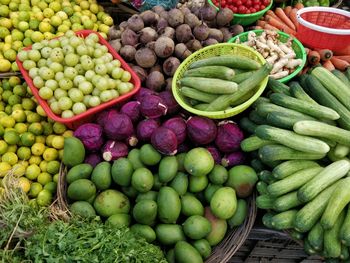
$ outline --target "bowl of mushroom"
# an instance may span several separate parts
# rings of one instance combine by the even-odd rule
[[[305,64],[307,58],[305,49],[301,43],[295,38],[281,31],[261,30],[254,30],[245,32],[230,39],[229,42],[243,44],[252,47],[257,51],[265,58],[267,62],[273,65],[270,77],[278,80],[283,83],[289,81],[301,71]]]

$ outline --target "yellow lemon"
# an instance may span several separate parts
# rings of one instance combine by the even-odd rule
[[[17,163],[18,162],[18,158],[16,154],[12,152],[8,152],[3,155],[2,156],[2,162],[6,162],[10,164],[11,165],[13,165]]]
[[[38,105],[36,109],[37,113],[41,116],[46,117],[47,115],[45,111],[44,110],[41,105]]]
[[[60,162],[55,160],[53,161],[49,161],[47,165],[47,172],[51,174],[55,174],[59,172],[60,166]]]
[[[43,186],[52,181],[52,176],[48,173],[46,172],[42,172],[42,174],[41,172],[37,178],[37,182],[38,182],[43,185]]]
[[[59,173],[55,174],[53,177],[53,181],[57,183],[58,183],[59,177],[60,176]]]
[[[31,185],[30,190],[28,194],[29,196],[33,198],[37,197],[37,196],[41,191],[43,188],[43,187],[40,183],[36,182],[33,182]]]
[[[4,162],[0,162],[0,177],[3,177],[11,170],[12,166],[8,163]]]
[[[36,199],[37,200],[37,204],[40,206],[47,206],[51,204],[52,199],[52,195],[49,190],[43,189],[44,190],[40,191]]]
[[[13,172],[13,173],[15,176],[20,177],[24,175],[26,171],[26,167],[22,164],[20,163],[15,164],[12,168]]]
[[[27,125],[24,123],[16,123],[14,127],[14,128],[18,134],[25,134],[23,133],[27,132]]]
[[[45,146],[43,143],[34,143],[31,148],[32,154],[38,156],[42,155],[44,152],[46,147]]]
[[[31,156],[31,149],[29,147],[25,147],[23,146],[17,149],[17,155],[19,159],[24,160],[29,160]]]
[[[37,136],[36,137],[36,141],[34,142],[39,143],[45,144],[46,140],[45,136],[41,135]]]
[[[72,137],[73,135],[73,131],[69,130],[66,131],[61,135],[65,138]]]
[[[29,164],[34,164],[38,165],[40,164],[42,160],[41,156],[31,156],[29,160]]]
[[[18,186],[26,193],[28,193],[30,189],[31,185],[31,181],[29,180],[25,177],[20,177],[18,180]]]
[[[4,140],[0,140],[0,155],[2,155],[7,152],[8,146],[8,145]]]
[[[18,147],[16,146],[18,145],[9,145],[7,151],[8,152],[16,153]]]
[[[6,72],[10,71],[11,67],[11,62],[3,58],[0,58],[0,72]]]
[[[9,145],[13,145],[17,144],[20,140],[20,137],[17,131],[13,130],[7,130],[9,131],[5,131],[4,135],[4,139]]]
[[[36,164],[32,164],[30,165],[26,168],[25,175],[28,179],[33,180],[37,179],[37,178],[41,172],[41,171],[40,167]]]
[[[65,125],[57,122],[56,121],[53,125],[53,131],[57,134],[63,134],[67,129]]]
[[[39,166],[42,172],[47,172],[47,168],[48,162],[44,160],[39,164]]]
[[[56,149],[52,148],[48,148],[44,151],[43,156],[44,160],[48,161],[52,161],[57,159],[58,157],[58,151]]]
[[[14,118],[10,116],[4,116],[0,119],[0,123],[3,127],[7,128],[11,128],[14,127],[14,126],[16,122]]]
[[[54,148],[59,150],[64,148],[64,137],[62,136],[54,136],[53,140],[52,141],[52,147],[54,147]]]

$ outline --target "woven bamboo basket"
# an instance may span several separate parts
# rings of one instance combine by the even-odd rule
[[[244,243],[250,232],[253,227],[257,213],[255,201],[256,196],[255,193],[248,199],[248,215],[242,225],[229,231],[223,241],[222,241],[213,249],[212,253],[205,263],[224,263],[228,262],[232,257],[240,248]],[[58,206],[62,211],[66,211],[69,213],[68,201],[66,196],[67,188],[67,184],[65,179],[67,172],[67,168],[61,163],[57,188],[57,202]]]
[[[19,72],[8,72],[4,73],[0,73],[0,79],[9,78],[12,76],[19,76],[22,74]]]

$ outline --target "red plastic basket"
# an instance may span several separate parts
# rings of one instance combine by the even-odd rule
[[[39,92],[28,73],[23,67],[22,63],[17,56],[16,62],[24,78],[31,90],[33,94],[38,102],[42,107],[48,116],[50,118],[57,122],[64,123],[69,129],[75,129],[84,123],[91,121],[94,117],[95,114],[105,109],[128,100],[131,97],[139,90],[141,85],[139,77],[103,37],[97,32],[90,30],[82,30],[74,33],[77,35],[86,38],[89,34],[94,33],[98,35],[99,39],[99,43],[106,46],[115,59],[118,59],[121,63],[121,67],[131,73],[131,79],[130,81],[134,86],[133,90],[128,93],[92,108],[89,109],[85,112],[77,115],[71,118],[62,118],[53,113],[48,104],[46,100],[44,100],[39,96]],[[24,49],[27,50],[31,49],[31,46]]]
[[[309,7],[298,10],[297,14],[297,18],[299,25],[297,32],[297,38],[305,45],[311,48],[325,48],[333,50],[339,50],[344,48],[350,44],[350,12],[339,9],[327,7]]]

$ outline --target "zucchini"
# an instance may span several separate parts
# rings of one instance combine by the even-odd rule
[[[298,211],[299,210],[287,210],[289,211],[282,212],[277,214],[272,217],[271,221],[271,225],[272,225],[274,229],[280,230],[284,230],[288,229],[293,228],[293,225],[294,219]]]
[[[312,70],[311,75],[315,76],[324,86],[328,91],[332,94],[349,110],[350,110],[350,91],[349,87],[333,74],[328,70],[322,67],[316,67],[316,68]]]
[[[268,193],[272,196],[276,197],[290,192],[299,188],[308,182],[323,170],[323,168],[321,167],[313,167],[311,168],[307,168],[299,171],[281,180],[275,182],[267,187]]]
[[[271,209],[273,208],[274,198],[268,195],[261,195],[256,198],[256,204],[258,208],[263,209]]]
[[[329,229],[333,227],[339,215],[350,201],[350,190],[349,192],[350,177],[346,177],[346,178],[339,180],[343,182],[334,190],[333,194],[329,200],[329,201],[320,221],[323,228],[325,229]]]
[[[261,66],[258,62],[254,60],[244,56],[234,55],[235,56],[229,55],[224,55],[220,56],[217,56],[203,59],[196,61],[190,65],[190,69],[203,67],[204,66],[226,66],[226,67],[242,69],[253,70],[259,69]]]
[[[338,217],[335,224],[332,228],[329,229],[324,231],[324,250],[327,256],[332,258],[336,258],[340,257],[341,253],[341,243],[339,238],[340,230],[344,220],[345,214],[344,210]]]
[[[252,159],[250,163],[250,165],[257,173],[265,169],[265,167],[263,163],[258,159]]]
[[[316,101],[309,96],[297,81],[292,81],[288,84],[290,87],[290,92],[292,96],[296,98],[310,103],[319,105]]]
[[[318,79],[311,75],[309,75],[306,79],[306,86],[304,87],[307,92],[318,102],[323,105],[333,109],[333,110],[337,111],[340,116],[340,117],[337,121],[341,127],[346,129],[350,129],[350,110],[349,110],[335,97],[318,81]]]
[[[256,188],[258,192],[260,195],[264,195],[268,194],[267,187],[268,186],[266,182],[260,181],[256,184]]]
[[[266,118],[263,117],[258,114],[257,110],[252,110],[249,114],[249,119],[253,121],[255,123],[261,125],[261,124],[265,124],[266,122]]]
[[[239,122],[239,126],[245,131],[251,134],[255,133],[255,128],[256,130],[257,125],[248,118],[247,117],[243,117]]]
[[[312,227],[312,228],[308,234],[307,239],[310,245],[317,251],[321,251],[323,248],[324,230],[319,222]]]
[[[258,173],[258,178],[262,181],[268,184],[270,184],[276,181],[277,180],[273,177],[271,172],[267,170],[264,170]]]
[[[269,78],[267,86],[270,89],[275,93],[280,93],[288,95],[290,95],[290,87],[277,80],[273,78],[269,77]]]
[[[341,247],[341,253],[339,257],[341,260],[345,260],[349,259],[349,252],[348,247],[342,244]]]
[[[288,210],[296,207],[302,204],[303,203],[299,201],[297,197],[297,191],[295,191],[281,196],[277,198],[276,199],[274,202],[274,210],[278,211],[279,212],[287,211]]]
[[[180,93],[186,97],[197,100],[197,101],[209,103],[214,100],[219,96],[217,95],[216,95],[200,91],[199,90],[187,87],[186,88],[185,86],[180,88]]]
[[[340,238],[341,242],[347,246],[350,246],[350,205],[348,205],[346,213],[346,218],[345,216],[344,222],[341,228],[340,234]]]
[[[293,160],[315,160],[322,159],[325,155],[326,154],[311,153],[307,153],[295,150],[285,146],[272,144],[270,145],[266,145],[260,148],[259,151],[259,156],[261,160],[265,163],[266,162],[276,161]]]
[[[350,152],[350,147],[348,146],[346,146],[341,144],[337,144],[334,150],[334,153],[335,157],[339,158],[343,158],[347,156]]]
[[[289,160],[291,161],[286,161],[279,165],[274,168],[272,172],[273,176],[277,179],[282,179],[287,177],[301,170],[314,167],[319,167],[319,164],[313,161],[305,160]]]
[[[243,140],[240,145],[243,152],[250,152],[258,149],[265,145],[272,144],[274,143],[272,141],[266,140],[261,139],[258,137],[254,135]]]
[[[269,212],[267,213],[265,213],[262,218],[262,221],[263,225],[267,227],[268,228],[273,228],[272,224],[272,220],[273,216],[277,213]]]
[[[263,104],[258,104],[257,107],[258,114],[262,116],[263,117],[267,117],[268,114],[272,112],[281,112],[289,115],[294,117],[298,117],[300,121],[301,120],[316,120],[315,118],[310,116],[306,114],[301,113],[297,111],[285,108],[272,103],[261,103]]]
[[[297,214],[295,219],[294,224],[295,229],[301,232],[308,232],[316,223],[322,215],[327,205],[328,201],[332,195],[334,190],[339,184],[335,183],[329,187],[324,190],[312,200],[301,208]]]
[[[303,135],[307,135],[312,136],[325,138],[344,145],[349,146],[350,146],[350,131],[337,127],[330,125],[317,121],[304,120],[298,122],[294,124],[293,129],[296,133]]]
[[[184,77],[196,77],[215,78],[225,80],[232,80],[232,79],[235,75],[235,71],[232,69],[228,67],[222,66],[203,66],[205,67],[201,67],[193,69],[188,70],[184,73]]]
[[[334,75],[339,79],[346,85],[349,87],[350,87],[350,81],[343,72],[340,71],[336,69],[331,71],[333,75]]]
[[[248,79],[253,75],[254,71],[249,71],[247,72],[240,73],[236,72],[238,73],[230,80],[237,83],[238,83],[238,84]]]
[[[324,106],[313,104],[311,104],[302,100],[283,94],[282,94],[275,93],[270,96],[271,101],[276,104],[280,106],[300,112],[314,117],[319,119],[322,118],[333,120],[337,120],[340,117],[338,113],[334,110],[330,108]]]
[[[315,255],[317,252],[310,244],[308,241],[309,240],[304,240],[304,251],[309,255]]]
[[[222,95],[212,102],[210,104],[207,109],[209,111],[218,111],[226,109],[228,106],[234,103],[239,100],[245,95],[255,88],[267,77],[273,67],[270,64],[266,63],[260,69],[255,72],[254,72],[250,78],[245,80],[238,85],[238,89],[235,93],[228,95]]]
[[[261,125],[256,128],[255,133],[260,139],[272,141],[286,146],[292,149],[307,153],[326,154],[331,148],[324,142],[318,139],[306,136],[303,136],[291,131],[274,127],[267,125]]]
[[[238,88],[238,85],[234,82],[229,81],[225,80],[211,78],[195,77],[185,77],[178,81],[179,82],[181,86],[185,86],[194,88],[200,91],[206,92],[212,94],[231,94],[236,92]]]
[[[273,126],[277,127],[291,130],[293,129],[293,125],[298,121],[300,121],[300,118],[281,112],[273,111],[268,114],[266,118],[267,123]]]
[[[350,162],[346,160],[341,160],[332,163],[324,168],[318,175],[314,177],[308,182],[298,190],[298,198],[303,202],[307,202],[311,200],[315,197],[322,191],[326,188],[346,175],[350,168]]]

